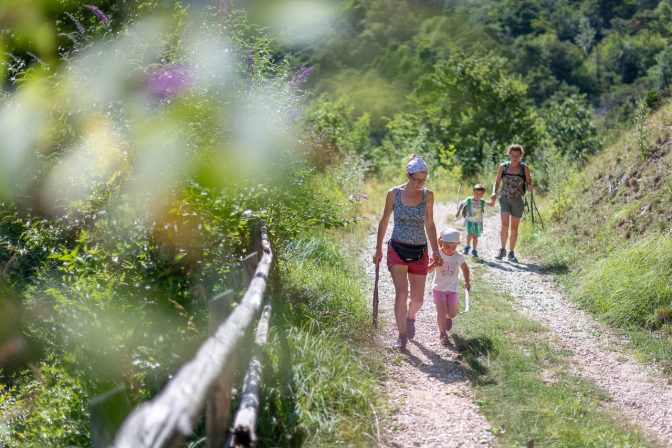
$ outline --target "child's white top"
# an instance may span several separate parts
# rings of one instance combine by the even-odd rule
[[[461,264],[464,263],[464,256],[460,253],[456,251],[452,256],[447,256],[440,250],[440,254],[443,260],[443,266],[436,266],[431,289],[443,292],[457,292],[458,288],[458,277]]]
[[[482,204],[483,199],[477,200],[472,197],[467,198],[463,201],[463,205],[467,210],[465,218],[466,221],[481,223],[483,222],[483,209]],[[468,204],[471,205],[467,208]]]

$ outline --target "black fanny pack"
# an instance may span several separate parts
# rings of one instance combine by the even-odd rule
[[[420,245],[410,245],[402,243],[392,240],[390,240],[390,244],[395,251],[403,261],[408,262],[414,262],[420,260],[426,250],[427,246],[426,244]]]

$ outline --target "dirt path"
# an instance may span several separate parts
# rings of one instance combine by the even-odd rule
[[[382,423],[382,444],[387,447],[480,447],[490,445],[493,439],[489,424],[474,402],[472,389],[463,369],[456,359],[457,354],[439,344],[434,304],[431,299],[431,282],[427,282],[424,305],[416,317],[416,337],[408,343],[406,352],[402,353],[390,347],[398,335],[393,312],[394,288],[383,259],[381,266],[379,287],[381,328],[379,334],[381,345],[387,348],[385,355],[387,368],[386,389],[390,392],[394,408],[391,420]],[[374,278],[374,267],[370,260],[375,248],[376,236],[371,234],[368,240],[367,248],[362,255],[370,278]],[[435,207],[436,223],[444,223],[449,209],[444,204]],[[387,240],[391,231],[391,224],[388,228]]]
[[[518,264],[495,260],[494,256],[499,248],[499,215],[486,217],[484,225],[486,232],[479,240],[479,253],[486,263],[491,274],[488,280],[509,293],[515,298],[515,307],[521,313],[546,325],[558,339],[560,345],[572,352],[577,374],[591,379],[610,394],[614,404],[613,408],[660,442],[664,446],[672,447],[672,384],[651,366],[643,365],[625,353],[623,340],[607,327],[597,322],[564,296],[555,285],[552,277],[541,270],[534,264],[523,260]]]

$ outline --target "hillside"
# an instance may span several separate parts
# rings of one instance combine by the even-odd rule
[[[649,117],[642,115],[645,111],[640,108],[640,117],[631,130],[622,133],[615,142],[589,161],[581,171],[575,171],[566,167],[557,172],[557,187],[552,189],[545,205],[552,224],[549,231],[526,232],[532,251],[538,253],[546,266],[557,272],[567,272],[567,283],[580,303],[615,326],[635,332],[635,345],[642,345],[645,353],[671,367],[672,361],[672,104],[668,103]]]

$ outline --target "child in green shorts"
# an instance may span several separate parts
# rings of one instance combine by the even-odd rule
[[[455,217],[458,217],[462,214],[465,219],[467,234],[466,244],[463,251],[466,256],[471,248],[471,253],[474,257],[478,257],[477,247],[478,243],[478,239],[483,232],[483,217],[486,204],[489,206],[495,206],[495,199],[492,197],[490,202],[486,202],[483,198],[485,191],[485,187],[481,184],[475,184],[472,190],[472,196],[465,199],[459,206]]]

